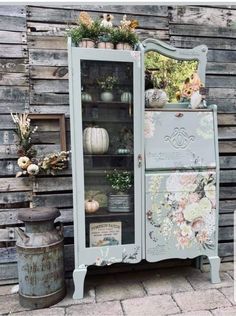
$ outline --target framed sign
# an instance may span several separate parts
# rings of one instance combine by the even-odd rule
[[[97,247],[106,246],[121,245],[122,222],[103,222],[101,223],[90,223],[90,247]]]

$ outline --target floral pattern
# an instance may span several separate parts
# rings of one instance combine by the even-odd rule
[[[152,138],[154,136],[155,128],[155,123],[156,121],[154,117],[154,112],[145,112],[144,127],[144,137],[147,138]]]
[[[149,183],[149,191],[151,202],[152,217],[148,220],[151,226],[149,236],[154,242],[158,242],[158,235],[165,239],[167,243],[172,239],[176,240],[175,248],[180,249],[184,249],[194,247],[205,249],[210,249],[214,248],[214,242],[216,214],[216,190],[215,183],[216,181],[214,172],[201,172],[203,173],[193,172],[185,173],[181,174],[176,172],[167,176],[161,175],[156,175],[151,177]]]
[[[97,257],[95,262],[93,264],[97,266],[101,266],[110,265],[116,263],[122,263],[120,262],[127,263],[131,263],[135,261],[137,261],[140,250],[140,247],[138,246],[137,245],[134,249],[133,253],[129,254],[127,252],[125,248],[123,248],[122,255],[123,256],[119,258],[115,257],[109,257],[109,250],[110,248],[108,247],[104,249],[100,249],[100,251],[101,255]]]
[[[196,130],[197,134],[198,135],[205,139],[213,139],[214,135],[213,126],[213,116],[209,113],[199,112],[198,115],[199,117],[200,115],[199,126]]]

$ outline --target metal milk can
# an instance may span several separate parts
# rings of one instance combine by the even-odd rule
[[[19,294],[20,304],[25,307],[36,308],[41,308],[48,307],[60,301],[65,295],[66,291],[64,277],[63,239],[63,234],[62,225],[55,228],[54,221],[61,213],[55,208],[37,207],[39,208],[30,208],[19,211],[17,218],[25,223],[25,232],[21,228],[17,228],[18,238],[16,245],[18,260]]]

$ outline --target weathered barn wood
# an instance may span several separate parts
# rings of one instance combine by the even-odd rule
[[[35,179],[23,178],[16,179],[15,175],[18,170],[14,128],[9,112],[29,111],[33,113],[62,113],[66,114],[67,145],[70,150],[69,123],[69,108],[67,54],[65,35],[69,25],[75,25],[74,21],[82,9],[90,12],[93,17],[98,17],[104,12],[112,13],[115,17],[114,25],[121,20],[124,13],[138,20],[140,25],[137,30],[141,40],[150,37],[164,40],[182,48],[190,48],[204,43],[209,47],[206,84],[209,89],[208,104],[218,104],[219,145],[220,153],[220,190],[219,253],[223,261],[232,260],[233,250],[233,213],[236,208],[236,83],[235,79],[236,71],[236,31],[235,27],[236,7],[225,5],[208,6],[204,5],[199,6],[115,5],[66,5],[41,4],[37,5],[19,6],[8,5],[0,6],[0,177],[0,240],[4,241],[6,247],[0,248],[1,259],[0,270],[0,282],[11,282],[17,278],[16,261],[14,242],[9,236],[9,229],[23,224],[17,220],[18,208],[36,206],[52,206],[59,207],[61,214],[60,219],[65,225],[65,243],[66,271],[71,271],[73,267],[73,256],[72,175],[70,162],[69,168],[60,172],[56,177],[42,176]],[[59,150],[59,128],[57,122],[36,122],[40,129],[40,135],[35,135],[36,147],[41,154]]]
[[[170,9],[170,22],[172,23],[179,24],[202,25],[222,27],[234,27],[234,22],[236,18],[236,14],[235,10],[214,8],[210,8],[197,6],[175,6]]]

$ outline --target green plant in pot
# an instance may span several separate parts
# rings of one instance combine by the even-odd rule
[[[112,92],[114,88],[118,83],[118,81],[117,77],[108,75],[110,76],[100,78],[102,79],[97,80],[97,82],[101,90],[102,91],[100,96],[102,101],[106,102],[110,102],[113,101],[114,97]]]
[[[108,210],[111,212],[130,212],[132,209],[132,196],[129,194],[130,190],[133,186],[133,174],[129,171],[119,171],[115,169],[114,170],[106,175],[107,179],[113,190],[113,193],[110,193],[108,199]]]
[[[71,36],[72,40],[72,42],[76,45],[80,47],[87,48],[91,48],[95,47],[96,42],[98,39],[101,29],[100,21],[98,20],[93,21],[89,14],[86,12],[81,12],[78,19],[76,20],[77,26],[71,28],[68,32],[68,36]]]
[[[105,49],[113,49],[114,47],[114,45],[112,41],[112,28],[113,26],[112,21],[114,17],[110,14],[103,14],[102,19],[102,20],[100,23],[100,33],[98,39],[98,48]]]
[[[138,24],[137,20],[127,20],[127,16],[125,14],[120,22],[121,25],[117,28],[113,29],[112,34],[112,42],[116,45],[116,49],[123,50],[133,50],[135,46],[139,41],[137,34],[135,33],[135,29],[138,25]]]

